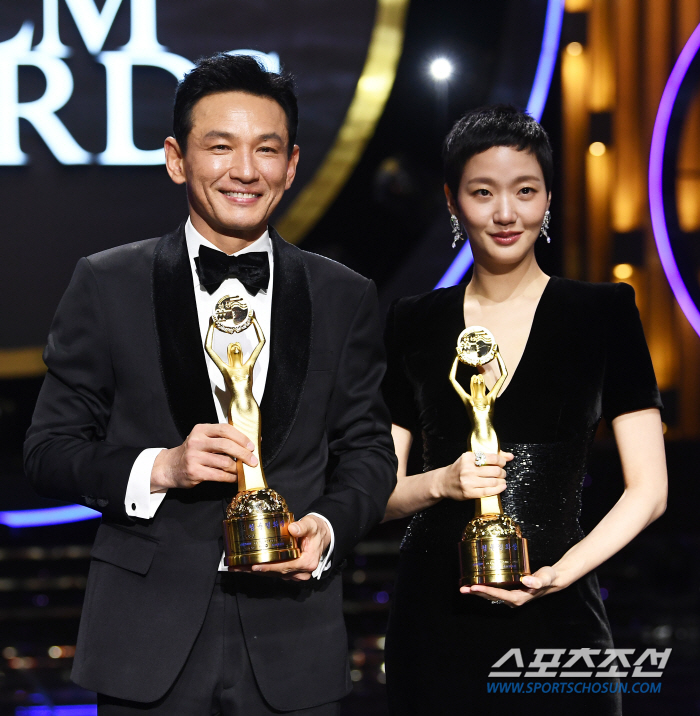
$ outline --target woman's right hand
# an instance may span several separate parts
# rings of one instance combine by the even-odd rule
[[[442,469],[436,473],[435,496],[439,499],[451,499],[460,501],[485,497],[501,493],[506,487],[506,473],[504,469],[505,464],[514,458],[512,454],[501,451],[498,455],[494,454],[486,454],[484,466],[475,465],[475,456],[473,452],[463,453],[453,464]]]

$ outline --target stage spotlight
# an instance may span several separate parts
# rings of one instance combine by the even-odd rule
[[[430,73],[434,80],[439,81],[445,81],[452,75],[453,67],[450,61],[443,57],[441,58],[437,58],[433,60],[430,66]]]
[[[614,266],[613,269],[613,274],[615,278],[622,280],[626,279],[631,277],[634,272],[633,265],[626,263],[622,263]]]

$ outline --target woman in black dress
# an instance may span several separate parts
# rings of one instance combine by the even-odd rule
[[[387,327],[388,369],[385,384],[399,466],[397,487],[388,504],[385,520],[413,515],[401,547],[399,572],[386,642],[387,684],[392,714],[488,714],[514,707],[519,713],[620,714],[622,709],[614,675],[602,677],[597,668],[613,644],[594,569],[628,543],[664,511],[667,490],[659,395],[632,288],[625,284],[591,284],[544,275],[536,261],[533,246],[547,224],[553,158],[545,131],[532,118],[510,107],[496,107],[473,111],[457,122],[446,140],[444,152],[447,204],[471,242],[475,266],[471,282],[398,301],[391,307]],[[505,512],[517,520],[529,542],[532,576],[523,578],[524,589],[508,591],[480,586],[459,588],[458,541],[473,512],[472,499],[501,492]],[[469,325],[483,325],[494,334],[509,374],[494,408],[494,425],[503,450],[479,467],[467,444],[471,429],[464,406],[448,379],[458,335]],[[579,526],[582,484],[590,446],[601,416],[613,427],[626,482],[622,498],[587,537]],[[423,474],[405,474],[412,438],[423,440]],[[480,369],[489,390],[499,373],[494,361]],[[475,370],[461,364],[456,378],[467,387]],[[512,681],[523,693],[493,693],[494,688]],[[532,691],[534,682],[550,684],[547,694]],[[501,669],[518,675],[502,679],[488,674]],[[493,667],[509,650],[515,650],[501,667]],[[585,685],[550,687],[563,682]]]

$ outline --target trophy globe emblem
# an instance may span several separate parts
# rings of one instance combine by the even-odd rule
[[[239,333],[248,328],[252,322],[253,314],[245,302],[238,296],[231,297],[226,296],[217,302],[214,310],[212,319],[215,325],[218,330],[228,334]]]

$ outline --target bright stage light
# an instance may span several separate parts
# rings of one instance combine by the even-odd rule
[[[445,58],[437,58],[430,64],[430,73],[434,80],[439,81],[447,80],[452,75],[453,67],[450,61]]]
[[[633,275],[634,269],[632,265],[627,263],[623,263],[613,266],[613,274],[615,278],[622,280],[629,278]]]

